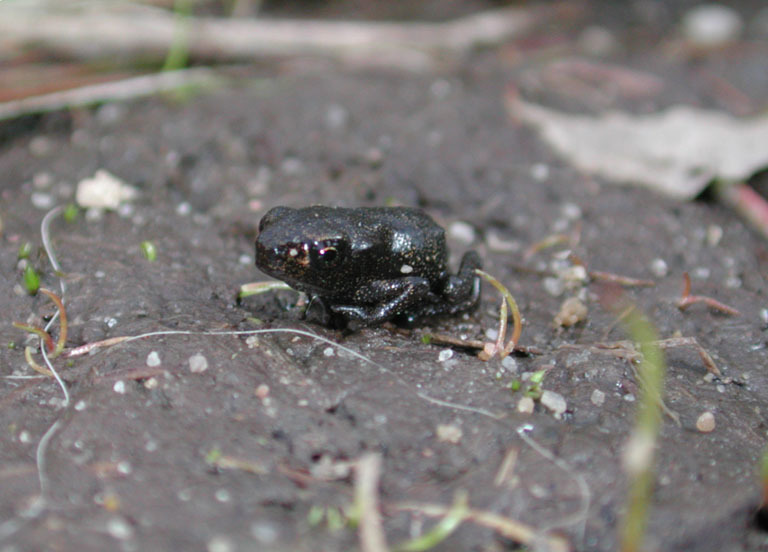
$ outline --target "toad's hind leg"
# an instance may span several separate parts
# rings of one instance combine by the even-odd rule
[[[480,277],[475,273],[475,269],[482,268],[481,260],[478,254],[474,251],[469,251],[463,256],[458,274],[449,276],[441,293],[445,301],[446,312],[452,314],[468,310],[476,306],[480,297]]]

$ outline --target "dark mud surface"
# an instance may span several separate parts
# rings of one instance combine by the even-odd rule
[[[712,379],[692,346],[669,349],[666,405],[681,421],[664,416],[647,537],[648,550],[766,550],[767,536],[750,525],[760,497],[756,473],[766,440],[768,385],[766,339],[767,244],[728,208],[704,199],[684,203],[601,182],[567,168],[526,128],[510,122],[502,102],[507,85],[514,82],[534,100],[553,101],[551,90],[525,89],[525,78],[565,55],[580,55],[580,31],[595,13],[527,41],[491,51],[433,75],[338,70],[325,64],[254,74],[235,85],[184,101],[155,99],[49,116],[16,125],[0,147],[0,270],[5,291],[0,298],[0,504],[1,550],[183,550],[345,551],[359,549],[355,528],[333,528],[332,516],[353,503],[353,479],[347,464],[372,451],[383,455],[380,500],[388,542],[398,544],[434,522],[396,508],[402,501],[451,504],[457,491],[468,490],[470,505],[566,536],[575,550],[614,551],[627,488],[621,456],[634,421],[639,381],[623,354],[595,347],[627,338],[597,299],[602,287],[594,283],[558,295],[563,246],[525,257],[527,247],[553,234],[580,231],[574,252],[593,269],[656,282],[653,288],[628,287],[627,294],[651,317],[661,338],[692,337],[712,355],[723,375]],[[253,266],[253,243],[259,218],[272,205],[402,205],[422,206],[448,229],[454,268],[463,250],[477,249],[487,270],[509,286],[525,318],[521,344],[537,347],[543,354],[482,362],[472,352],[422,342],[421,331],[481,337],[496,327],[498,296],[486,285],[480,309],[471,316],[441,320],[411,332],[384,326],[345,335],[300,319],[295,294],[284,292],[236,301],[239,285],[264,278]],[[10,322],[38,321],[56,312],[48,299],[23,294],[17,258],[18,245],[29,240],[44,286],[58,291],[58,279],[41,250],[40,221],[50,206],[71,201],[78,181],[104,168],[139,189],[139,197],[117,211],[52,222],[52,241],[65,275],[70,348],[112,337],[190,329],[191,334],[148,337],[55,362],[70,390],[70,407],[53,379],[36,376],[24,360],[25,335]],[[664,87],[651,98],[600,97],[603,105],[647,111],[680,102],[726,110],[721,97],[698,78],[704,71],[721,75],[759,107],[767,102],[768,44],[758,41],[692,58],[669,53],[675,30],[671,25],[666,40],[642,43],[643,34],[622,24],[611,30],[619,46],[605,60],[664,77]],[[513,551],[518,546],[489,529],[467,522],[433,551]],[[510,382],[546,368],[543,388],[564,398],[567,410],[559,417],[539,402],[531,415],[517,412],[522,393],[509,390]],[[675,306],[686,270],[692,275],[694,293],[711,296],[741,311],[730,317],[698,304],[683,312]],[[40,492],[36,454],[41,436],[58,420],[43,461],[50,506],[39,517],[24,516]],[[585,321],[567,330],[552,325],[563,299],[581,293],[590,309]],[[597,95],[581,92],[553,98],[569,108],[590,109]],[[279,328],[282,333],[224,336],[201,332]],[[697,430],[696,421],[704,411],[713,413],[717,427],[709,434]],[[139,243],[153,241],[158,260],[145,260]],[[505,476],[499,472],[510,453],[517,460]],[[318,523],[311,522],[323,508],[332,514]],[[534,445],[518,436],[524,426]]]

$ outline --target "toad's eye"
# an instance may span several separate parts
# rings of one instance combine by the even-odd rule
[[[340,245],[334,242],[330,243],[321,243],[312,249],[311,255],[312,259],[312,264],[314,267],[323,269],[335,267],[341,262],[343,257]]]
[[[322,263],[327,265],[333,263],[338,255],[338,250],[334,247],[329,247],[318,250],[318,258]]]

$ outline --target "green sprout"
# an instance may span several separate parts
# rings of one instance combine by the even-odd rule
[[[29,295],[36,295],[40,287],[40,276],[31,264],[27,264],[24,270],[23,277],[24,286],[26,291]]]
[[[17,255],[17,259],[21,260],[22,259],[28,259],[32,252],[32,244],[29,242],[23,242],[19,247]]]
[[[439,522],[428,532],[420,536],[405,542],[394,548],[395,552],[423,552],[435,547],[456,530],[469,514],[468,498],[466,492],[458,492],[455,498],[453,506]]]
[[[75,203],[69,203],[66,207],[63,212],[63,217],[66,223],[70,223],[74,222],[77,218],[79,214],[79,209]]]
[[[157,259],[157,250],[155,246],[152,242],[148,241],[142,241],[140,245],[142,252],[144,256],[148,261],[153,262]]]

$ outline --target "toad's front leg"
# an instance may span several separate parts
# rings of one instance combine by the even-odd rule
[[[415,305],[427,300],[434,300],[434,296],[431,292],[428,280],[420,277],[406,277],[390,280],[377,280],[363,286],[356,291],[353,300],[357,304],[347,305],[332,305],[331,310],[336,313],[344,315],[350,320],[366,325],[373,325],[389,320],[398,315],[405,314]]]

